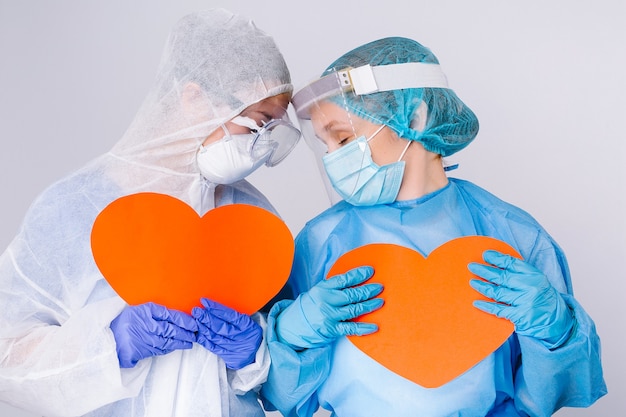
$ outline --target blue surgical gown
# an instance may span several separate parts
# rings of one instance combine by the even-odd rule
[[[577,326],[568,341],[557,349],[550,350],[533,338],[513,334],[499,349],[463,374],[440,387],[427,389],[388,370],[358,349],[345,337],[326,347],[295,351],[277,341],[273,331],[276,317],[292,300],[282,300],[270,311],[268,343],[272,360],[269,377],[261,392],[268,407],[274,406],[286,416],[309,416],[320,406],[333,412],[333,416],[395,416],[442,416],[549,416],[563,406],[586,407],[606,393],[600,361],[600,342],[591,319],[574,298],[566,259],[558,245],[534,219],[523,210],[506,203],[479,187],[466,181],[451,178],[444,188],[418,199],[368,207],[356,207],[344,202],[335,205],[309,222],[297,237],[295,261],[288,285],[294,295],[306,291],[325,277],[336,260],[343,254],[358,247],[373,243],[391,243],[411,248],[426,256],[436,248],[454,238],[471,235],[482,235],[497,238],[513,246],[527,261],[543,271],[555,288],[561,292],[576,316]]]

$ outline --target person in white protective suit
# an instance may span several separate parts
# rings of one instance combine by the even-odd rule
[[[272,38],[248,19],[220,9],[186,15],[174,27],[168,39],[153,88],[144,101],[130,127],[110,151],[47,188],[31,206],[18,233],[0,259],[0,400],[19,408],[48,416],[264,416],[256,393],[268,375],[269,361],[264,336],[265,321],[259,312],[250,317],[206,299],[190,315],[155,304],[127,305],[114,291],[97,268],[91,251],[90,232],[97,215],[111,202],[124,196],[145,191],[170,195],[186,203],[200,215],[215,207],[235,203],[251,204],[276,212],[266,198],[243,178],[262,165],[273,166],[285,158],[301,137],[285,115],[293,91],[286,62]]]

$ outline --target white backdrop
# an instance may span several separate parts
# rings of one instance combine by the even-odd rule
[[[475,143],[454,158],[461,166],[453,175],[469,179],[536,216],[568,254],[576,296],[594,319],[603,344],[603,363],[609,394],[588,409],[563,409],[557,416],[626,416],[626,371],[624,329],[626,281],[622,262],[626,261],[626,148],[624,131],[626,84],[626,3],[622,0],[562,0],[517,2],[497,0],[388,0],[381,2],[318,0],[314,2],[241,0],[237,2],[188,0],[28,1],[0,0],[0,193],[2,200],[0,223],[0,246],[2,251],[14,236],[29,204],[47,185],[107,150],[120,138],[151,84],[168,31],[178,18],[193,10],[221,6],[251,16],[259,27],[273,35],[287,59],[296,88],[315,77],[335,58],[358,45],[384,36],[404,36],[413,38],[434,50],[458,95],[477,113],[482,127]],[[274,169],[262,169],[250,178],[273,202],[295,235],[308,219],[329,205],[313,158],[302,141],[289,159]],[[0,402],[0,417],[32,416]]]

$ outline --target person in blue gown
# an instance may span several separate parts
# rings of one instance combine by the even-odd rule
[[[435,56],[429,49],[410,39],[393,37],[377,40],[350,51],[331,64],[318,80],[297,92],[292,100],[309,146],[318,151],[329,185],[342,200],[307,223],[296,239],[296,256],[287,289],[293,295],[276,303],[269,313],[267,339],[272,362],[269,376],[261,391],[266,408],[279,410],[284,416],[310,416],[321,407],[332,411],[332,416],[464,416],[550,416],[562,407],[588,407],[607,392],[602,373],[600,343],[593,321],[574,297],[566,257],[556,242],[532,216],[468,181],[449,177],[445,158],[469,145],[479,131],[477,117],[451,90]],[[396,374],[366,355],[348,340],[346,335],[365,335],[377,331],[377,324],[350,320],[380,308],[385,303],[382,285],[369,281],[374,269],[365,265],[325,280],[336,259],[355,248],[374,243],[390,243],[412,249],[425,256],[452,239],[475,235],[494,237],[511,245],[523,258],[517,259],[492,250],[483,252],[484,263],[472,263],[467,266],[476,277],[468,284],[491,301],[475,301],[474,307],[512,322],[516,330],[497,350],[456,378],[436,388],[425,388]]]

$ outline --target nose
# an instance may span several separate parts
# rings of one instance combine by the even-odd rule
[[[233,123],[229,121],[225,123],[226,128],[227,128],[229,133],[232,134],[244,134],[251,133],[251,129],[249,127],[243,126]]]

